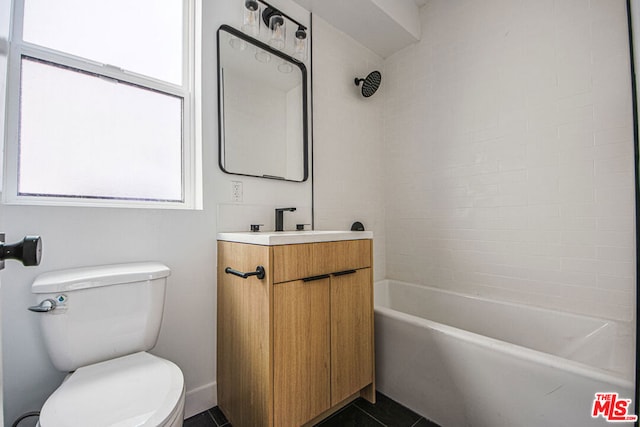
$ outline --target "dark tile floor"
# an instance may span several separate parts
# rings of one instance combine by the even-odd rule
[[[392,427],[439,427],[439,426],[382,394],[377,392],[375,405],[361,398],[356,400],[339,411],[319,423],[315,427],[381,427],[385,426]],[[218,407],[215,407],[209,410],[185,420],[184,427],[232,427]]]

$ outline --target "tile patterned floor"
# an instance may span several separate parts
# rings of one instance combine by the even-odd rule
[[[319,423],[315,427],[435,427],[439,426],[382,394],[377,392],[375,405],[361,398],[356,400],[341,410]],[[215,407],[209,410],[185,420],[184,427],[232,427],[218,407]]]

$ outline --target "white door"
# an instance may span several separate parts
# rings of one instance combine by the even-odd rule
[[[3,400],[3,386],[2,363],[2,327],[1,323],[2,315],[2,292],[1,273],[0,276],[0,426],[4,426]],[[4,246],[5,233],[0,233],[0,245]],[[0,261],[0,270],[4,269],[4,261]]]
[[[21,262],[26,266],[34,266],[39,265],[41,257],[41,238],[38,236],[26,236],[22,241],[12,244],[5,244],[5,234],[0,232],[0,272],[4,267],[5,259],[13,259]],[[0,426],[4,426],[3,403],[3,387],[2,364],[2,348],[1,343],[2,341],[1,328],[0,324]],[[0,320],[2,317],[1,306],[1,278],[0,281]]]
[[[0,324],[0,425],[4,425],[3,404],[3,386],[2,365],[2,335],[1,333],[2,329]],[[1,297],[2,293],[2,288],[1,277],[0,279],[0,320],[2,317],[2,301]]]

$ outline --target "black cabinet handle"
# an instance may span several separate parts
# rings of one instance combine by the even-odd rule
[[[334,273],[315,276],[314,276],[309,277],[301,279],[305,282],[320,280],[324,279],[329,278],[332,276],[341,276],[351,274],[353,274],[357,272],[357,270],[344,270],[346,271],[334,272]]]
[[[261,280],[264,279],[265,275],[265,270],[263,266],[257,266],[256,271],[252,272],[241,272],[230,267],[226,267],[224,271],[226,272],[224,273],[230,274],[246,279],[251,276],[257,276],[257,278]]]
[[[332,273],[333,276],[341,276],[345,275],[352,274],[356,273],[356,270],[346,270],[344,271],[343,271]]]
[[[307,282],[325,279],[330,278],[330,276],[329,274],[325,274],[323,275],[313,276],[301,279],[304,281],[302,282]]]

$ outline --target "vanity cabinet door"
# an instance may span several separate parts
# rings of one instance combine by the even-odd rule
[[[301,280],[274,284],[273,314],[274,330],[273,334],[274,368],[274,427],[300,426],[330,408],[330,386],[329,382],[330,370],[330,278],[306,281]]]
[[[373,362],[373,297],[371,268],[366,268],[332,276],[330,285],[331,303],[331,405],[335,405],[372,382],[374,369]]]
[[[257,265],[263,265],[267,272],[271,271],[269,247],[218,241],[218,266],[217,355],[218,405],[236,427],[272,427],[272,361],[270,351],[271,323],[270,304],[272,285],[268,275],[263,281],[254,276],[244,279],[224,272],[225,268],[229,267],[242,271],[255,271]]]

